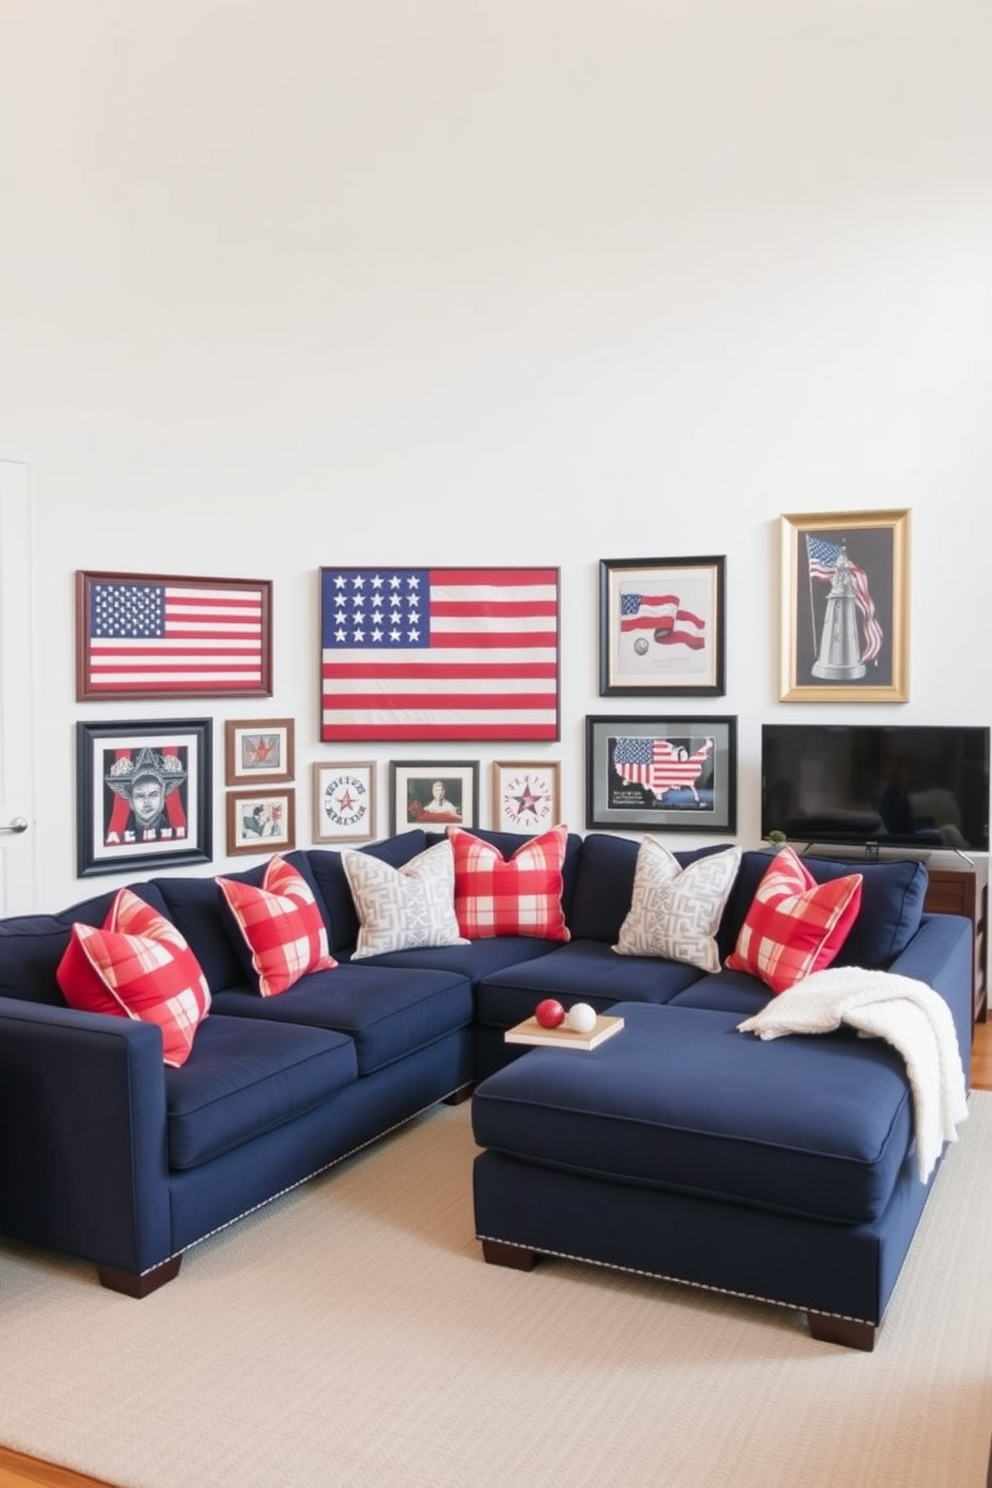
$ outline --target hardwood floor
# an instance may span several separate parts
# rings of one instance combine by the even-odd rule
[[[113,1488],[100,1480],[92,1479],[0,1447],[0,1488],[45,1488]],[[992,1090],[992,1021],[976,1025],[971,1064],[971,1083],[975,1089]]]

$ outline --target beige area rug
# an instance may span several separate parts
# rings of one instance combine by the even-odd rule
[[[800,1314],[563,1261],[544,1261],[529,1275],[485,1265],[472,1233],[470,1107],[442,1108],[188,1253],[177,1281],[141,1302],[104,1292],[88,1267],[0,1243],[0,1439],[5,1445],[131,1488],[351,1488],[398,1484],[406,1488],[608,1488],[943,1488],[984,1486],[992,1410],[992,1094],[974,1094],[970,1114],[941,1174],[872,1355],[813,1342]]]

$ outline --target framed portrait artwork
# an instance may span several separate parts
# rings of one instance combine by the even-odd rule
[[[719,696],[725,694],[725,556],[604,560],[600,564],[600,695]]]
[[[227,851],[229,855],[270,854],[279,850],[292,850],[295,846],[295,790],[271,790],[265,791],[228,791],[227,796]]]
[[[212,861],[211,771],[212,725],[209,718],[172,720],[76,723],[77,809],[77,875],[83,876]]]
[[[788,702],[903,702],[908,700],[909,633],[909,510],[782,516],[779,522],[782,572],[780,701]]]
[[[493,779],[493,825],[496,830],[535,834],[556,825],[560,818],[560,761],[538,762],[495,762],[492,767]]]
[[[359,842],[371,840],[375,836],[376,813],[376,765],[374,761],[315,763],[312,768],[313,840],[318,843],[331,842]]]
[[[737,792],[737,718],[729,716],[669,717],[622,717],[612,716],[587,716],[586,725],[587,827],[656,831],[731,833],[736,832]]]
[[[448,825],[477,826],[479,761],[391,761],[390,766],[390,807],[391,829],[394,834],[419,826],[431,830],[444,831]]]
[[[225,760],[227,785],[270,784],[290,781],[294,775],[294,719],[228,720],[225,724]]]
[[[109,697],[135,699],[228,696],[259,697],[272,695],[271,581],[78,571],[76,577],[76,701],[102,700]]]

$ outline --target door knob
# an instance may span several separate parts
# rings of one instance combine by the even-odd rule
[[[18,816],[11,820],[9,824],[0,826],[0,832],[22,833],[28,829],[29,824],[26,818]]]

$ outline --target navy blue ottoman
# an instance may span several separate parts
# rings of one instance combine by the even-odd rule
[[[803,1309],[815,1338],[870,1350],[931,1186],[919,1182],[913,1150],[912,1099],[902,1060],[889,1045],[847,1032],[764,1041],[737,1032],[738,1013],[621,1002],[610,1011],[625,1017],[625,1030],[590,1053],[537,1047],[479,1084],[473,1098],[473,1132],[481,1149],[473,1168],[476,1232],[488,1261],[529,1270],[542,1253],[593,1262]]]

